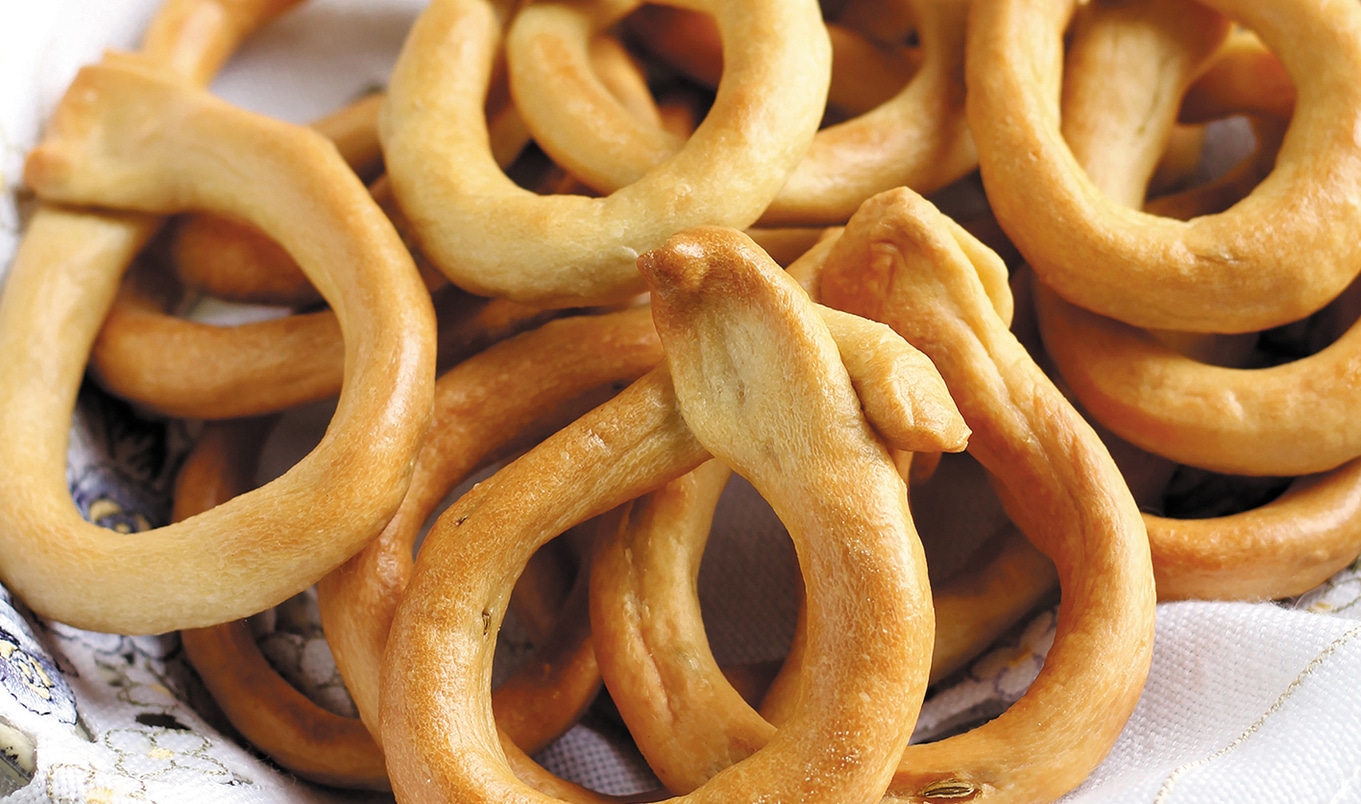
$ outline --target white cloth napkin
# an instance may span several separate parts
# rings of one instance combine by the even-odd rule
[[[1153,670],[1138,708],[1108,759],[1067,802],[1361,802],[1361,575],[1354,568],[1293,605],[1184,603],[1160,605]],[[0,595],[0,753],[0,788],[14,802],[306,802],[390,800],[388,796],[334,792],[298,782],[232,739],[185,663],[175,637],[131,638],[82,632],[27,616],[20,602]],[[252,40],[213,88],[228,100],[294,121],[308,121],[385,80],[400,43],[423,0],[314,0]],[[40,4],[9,1],[0,6],[0,275],[7,269],[22,223],[19,183],[24,155],[78,65],[95,60],[103,48],[133,46],[157,0],[67,0]],[[719,659],[746,662],[777,657],[792,630],[795,611],[792,556],[781,527],[747,489],[726,495],[702,576],[702,594]],[[70,475],[74,497],[87,513],[97,503],[104,523],[139,527],[164,520],[169,479],[186,440],[179,425],[140,420],[126,407],[87,389],[75,423]],[[919,738],[950,732],[998,712],[1033,680],[1053,635],[1054,613],[1035,616],[927,702],[919,727]],[[551,769],[604,791],[623,792],[647,788],[652,781],[626,736],[606,718],[596,717],[538,757]],[[274,654],[305,688],[334,691],[333,666],[315,628],[298,633],[273,632]]]

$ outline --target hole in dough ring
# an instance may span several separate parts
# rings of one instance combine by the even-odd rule
[[[393,189],[428,258],[456,284],[473,292],[548,306],[571,306],[621,300],[643,289],[635,265],[636,257],[685,227],[706,224],[745,228],[756,221],[807,150],[821,117],[830,71],[830,48],[816,3],[803,0],[795,6],[733,4],[734,34],[751,46],[736,52],[712,110],[681,151],[638,180],[602,199],[574,195],[538,196],[517,186],[496,166],[488,147],[483,102],[502,28],[496,9],[484,0],[434,0],[418,18],[394,70],[380,130]]]
[[[1074,4],[1031,0],[1005,0],[979,4],[971,15],[967,53],[968,110],[987,193],[999,220],[1042,281],[1073,303],[1138,326],[1182,331],[1236,333],[1261,330],[1303,318],[1320,308],[1350,283],[1361,264],[1354,242],[1336,233],[1361,228],[1361,139],[1361,83],[1352,79],[1361,72],[1361,6],[1352,3],[1215,0],[1206,4],[1253,29],[1279,57],[1298,89],[1298,101],[1275,168],[1245,199],[1226,212],[1182,222],[1127,209],[1104,197],[1081,170],[1060,134],[1056,104],[1063,56],[1062,37]]]
[[[49,130],[49,139],[30,156],[26,180],[44,200],[134,208],[144,213],[167,214],[194,207],[249,220],[286,246],[336,310],[346,341],[346,376],[335,417],[317,448],[279,479],[188,520],[127,539],[84,522],[72,504],[65,479],[69,419],[88,351],[133,251],[102,251],[105,241],[82,242],[77,259],[52,260],[69,251],[59,214],[35,221],[21,247],[0,307],[0,343],[7,358],[0,370],[0,443],[10,467],[0,489],[5,581],[38,612],[81,628],[127,634],[162,632],[237,619],[272,606],[306,588],[376,535],[402,499],[430,414],[433,390],[435,323],[430,299],[400,238],[351,170],[320,135],[231,108],[203,92],[156,77],[132,56],[81,71]],[[146,126],[146,120],[175,120],[173,125]]]

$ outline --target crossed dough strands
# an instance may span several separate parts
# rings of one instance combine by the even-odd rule
[[[287,253],[259,231],[238,222],[213,216],[192,214],[176,222],[171,251],[176,275],[187,289],[232,302],[295,307],[318,303],[322,298]],[[313,123],[315,129],[335,144],[343,158],[365,182],[377,178],[381,164],[381,150],[377,135],[377,115],[383,99],[380,94],[370,94]]]
[[[136,267],[125,278],[92,347],[89,366],[103,387],[116,395],[163,414],[187,418],[220,419],[266,414],[335,396],[343,388],[345,346],[338,318],[332,310],[305,312],[229,326],[216,325],[183,318],[169,312],[180,293],[168,278]],[[451,364],[515,333],[549,319],[554,313],[504,300],[475,297],[447,285],[432,295],[437,319],[437,357],[439,366]]]
[[[1048,802],[1078,785],[1105,756],[1134,708],[1151,662],[1155,595],[1146,531],[1132,496],[1101,441],[1047,379],[993,311],[978,277],[978,268],[962,251],[943,215],[907,189],[879,195],[862,207],[838,241],[819,278],[819,297],[829,304],[887,322],[910,342],[922,346],[940,371],[973,433],[968,450],[997,478],[997,489],[1012,519],[1055,564],[1060,579],[1061,597],[1056,636],[1041,672],[1024,696],[997,718],[966,733],[906,749],[887,798],[918,802],[949,796],[999,802]]]
[[[383,756],[360,720],[339,716],[318,706],[280,676],[261,652],[245,619],[181,632],[185,654],[228,719],[241,735],[285,768],[302,777],[328,785],[383,790],[389,789]],[[179,473],[175,488],[174,517],[176,521],[201,513],[254,487],[254,477],[261,448],[275,421],[270,417],[207,424]]]
[[[495,164],[488,150],[482,103],[500,39],[504,11],[483,0],[434,0],[415,22],[393,73],[380,131],[394,192],[413,226],[422,251],[452,282],[473,292],[550,306],[569,306],[622,300],[642,289],[634,264],[638,254],[689,225],[716,224],[745,228],[757,219],[807,150],[823,109],[830,69],[829,48],[816,3],[806,0],[741,5],[739,32],[746,43],[728,66],[729,79],[709,114],[682,150],[634,183],[603,198],[576,196],[537,196],[513,184]]]
[[[876,801],[907,736],[924,687],[931,630],[923,564],[910,527],[903,481],[863,418],[834,343],[804,294],[775,267],[749,259],[756,249],[708,229],[647,255],[640,263],[654,285],[654,313],[679,390],[673,392],[668,372],[660,369],[516,461],[460,500],[435,524],[395,620],[389,649],[384,692],[384,733],[398,798],[412,802],[450,795],[461,801],[549,801],[516,783],[488,741],[491,726],[477,701],[508,584],[535,544],[586,516],[606,509],[693,468],[706,457],[689,429],[698,426],[723,449],[785,519],[805,561],[810,603],[808,668],[822,681],[773,741],[683,800],[733,801],[763,794],[774,800]],[[858,490],[840,501],[825,491],[855,476]],[[837,540],[818,536],[832,519],[838,522]],[[776,471],[771,460],[801,467],[796,473]],[[727,330],[744,346],[733,350],[723,338]],[[741,377],[746,405],[731,395]],[[846,615],[869,600],[875,612]],[[538,488],[530,497],[520,492],[527,481]]]
[[[111,233],[123,248],[101,251],[100,231],[80,242],[75,258],[55,259],[73,249],[68,222],[87,213],[62,212],[36,218],[20,250],[0,307],[0,344],[8,358],[0,371],[0,442],[13,469],[0,486],[5,581],[38,612],[78,627],[120,633],[153,633],[226,621],[260,611],[306,588],[376,535],[399,504],[431,413],[435,321],[427,293],[401,240],[353,173],[319,135],[231,108],[202,92],[160,77],[135,56],[81,71],[53,121],[47,141],[30,155],[26,179],[43,200],[134,208],[144,213],[169,214],[190,205],[251,221],[288,247],[337,312],[346,341],[347,381],[328,432],[316,449],[279,479],[197,517],[126,540],[81,520],[64,484],[68,417],[90,345],[127,264],[144,238],[130,237],[122,226]],[[148,130],[147,119],[177,121]],[[153,225],[143,219],[137,226],[148,235]]]
[[[976,155],[965,124],[962,76],[965,21],[969,5],[957,0],[923,0],[914,4],[925,55],[923,66],[897,95],[865,114],[817,132],[809,150],[760,219],[768,226],[843,223],[863,200],[880,191],[904,185],[929,193],[959,178],[976,167]],[[609,24],[614,17],[595,7],[540,1],[524,9],[512,23],[506,45],[512,86],[527,123],[545,149],[591,185],[608,192],[635,182],[676,151],[677,140],[658,126],[647,126],[611,99],[593,80],[586,59],[586,45],[599,26]],[[726,4],[708,10],[717,17],[725,46],[725,66],[756,45],[735,32],[724,16],[733,13]]]
[[[566,411],[578,410],[580,397],[612,383],[632,381],[661,361],[660,347],[645,308],[613,314],[561,319],[498,344],[454,367],[436,382],[434,422],[418,460],[407,496],[378,539],[320,582],[319,597],[323,625],[338,665],[362,718],[380,738],[379,697],[381,664],[393,616],[412,572],[412,550],[423,524],[450,489],[498,453],[560,424]],[[575,657],[573,666],[562,662],[557,666],[589,670],[590,689],[562,697],[563,710],[554,718],[518,718],[521,729],[507,735],[518,747],[535,751],[571,724],[594,695],[599,679],[591,657]],[[590,667],[580,667],[589,658]]]
[[[1134,325],[1174,330],[1232,333],[1254,331],[1304,318],[1338,294],[1361,269],[1361,255],[1342,233],[1361,224],[1361,144],[1354,135],[1361,125],[1361,83],[1351,79],[1361,71],[1361,7],[1348,3],[1215,0],[1207,4],[1253,29],[1280,59],[1298,89],[1298,102],[1275,169],[1249,196],[1228,211],[1183,222],[1126,209],[1104,196],[1083,172],[1061,137],[1056,109],[1062,61],[1062,34],[1075,4],[1006,0],[977,4],[971,17],[967,53],[967,106],[989,200],[1005,229],[1045,283],[1073,303]]]

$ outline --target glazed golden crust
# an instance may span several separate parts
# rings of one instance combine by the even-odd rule
[[[416,463],[411,487],[400,508],[375,541],[321,581],[319,599],[323,623],[339,667],[362,717],[376,736],[380,736],[380,668],[394,613],[406,587],[413,565],[412,550],[426,520],[452,488],[485,463],[560,425],[580,409],[580,398],[612,383],[632,381],[661,360],[661,350],[646,309],[600,316],[561,319],[493,347],[451,369],[436,382],[434,424]],[[595,691],[577,686],[578,695],[561,695],[561,711],[551,720],[518,719],[525,729],[508,735],[520,747],[533,751],[571,724]],[[582,680],[598,679],[593,658],[577,656],[566,647],[551,666]]]
[[[319,303],[321,297],[292,259],[280,246],[254,228],[239,222],[209,215],[188,215],[176,223],[171,255],[176,274],[186,288],[225,300],[246,303],[294,307]],[[317,131],[334,143],[342,157],[365,182],[376,178],[381,166],[381,152],[377,135],[377,114],[384,98],[378,94],[371,94],[312,124]]]
[[[1296,483],[1288,494],[1255,510],[1209,519],[1183,520],[1145,515],[1160,599],[1204,598],[1257,600],[1302,593],[1338,571],[1361,552],[1361,540],[1353,523],[1355,470],[1348,462],[1361,452],[1345,409],[1355,392],[1350,381],[1357,334],[1349,333],[1318,354],[1272,368],[1249,370],[1206,364],[1181,352],[1217,350],[1214,339],[1143,331],[1073,306],[1050,291],[1036,293],[1038,318],[1049,356],[1091,416],[1130,443],[1178,462],[1230,474],[1283,476],[1328,472]],[[1146,165],[1178,113],[1178,90],[1198,69],[1197,61],[1207,56],[1221,71],[1199,91],[1197,102],[1223,112],[1246,99],[1224,87],[1234,83],[1222,64],[1251,59],[1248,66],[1259,70],[1269,54],[1242,33],[1214,55],[1185,40],[1185,25],[1169,19],[1156,3],[1128,7],[1148,32],[1139,48],[1120,35],[1119,15],[1100,7],[1087,12],[1087,18],[1111,17],[1116,25],[1098,22],[1075,33],[1073,50],[1087,54],[1089,63],[1065,80],[1064,131],[1076,157],[1112,199],[1138,206],[1151,171]],[[1219,204],[1216,193],[1251,183],[1260,165],[1273,162],[1273,135],[1283,123],[1259,119],[1260,150],[1211,194],[1198,191],[1168,204],[1198,215],[1195,203]],[[1123,107],[1099,101],[1112,88],[1089,68],[1118,47],[1132,56],[1118,73],[1126,82]],[[1153,71],[1151,64],[1182,66]]]

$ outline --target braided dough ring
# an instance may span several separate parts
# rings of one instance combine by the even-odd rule
[[[1055,562],[1062,594],[1055,640],[1042,670],[1025,695],[999,717],[965,734],[907,749],[888,795],[891,800],[922,802],[949,796],[998,801],[1051,801],[1081,782],[1107,753],[1136,703],[1151,660],[1155,596],[1146,532],[1134,499],[1098,437],[1056,390],[993,311],[976,272],[939,211],[907,189],[879,195],[861,208],[834,248],[819,279],[820,297],[829,304],[885,321],[931,356],[973,431],[968,450],[997,478],[997,490],[1014,522]]]
[[[313,452],[278,480],[188,520],[127,539],[82,521],[65,486],[68,423],[88,350],[137,241],[120,228],[108,234],[126,248],[112,250],[98,228],[74,255],[64,223],[81,215],[66,211],[35,219],[15,261],[0,308],[0,450],[11,469],[0,482],[3,579],[38,612],[81,628],[119,633],[153,633],[232,620],[269,607],[306,588],[377,535],[399,503],[428,422],[433,389],[435,323],[428,296],[400,239],[353,173],[319,135],[234,109],[204,93],[157,77],[125,55],[118,63],[84,69],[51,124],[49,139],[29,159],[26,180],[45,200],[138,208],[164,214],[192,205],[250,220],[290,248],[337,312],[347,343],[347,381],[327,435]],[[174,126],[148,127],[147,120],[176,120]]]
[[[825,224],[844,222],[862,201],[880,191],[906,184],[927,193],[958,179],[976,166],[976,155],[965,125],[961,77],[967,3],[950,0],[914,3],[926,60],[899,93],[870,112],[818,132],[808,153],[760,219],[766,225]],[[507,37],[507,56],[513,90],[536,141],[577,176],[601,190],[614,190],[637,180],[677,150],[676,140],[658,126],[647,126],[610,98],[591,76],[585,49],[596,28],[612,23],[611,17],[591,19],[592,7],[540,1],[518,14]],[[737,34],[725,19],[728,3],[710,10],[718,19],[724,45],[724,65],[731,64],[753,45]]]
[[[549,801],[516,783],[497,752],[484,697],[492,645],[509,584],[533,547],[553,533],[692,469],[706,457],[686,422],[691,421],[728,454],[785,519],[805,561],[809,600],[809,668],[821,681],[774,740],[682,801],[736,801],[763,795],[775,800],[877,801],[898,753],[905,744],[924,688],[931,627],[924,570],[906,506],[906,491],[886,451],[866,425],[833,343],[802,292],[773,265],[752,260],[753,247],[732,249],[726,236],[705,229],[639,261],[654,286],[654,314],[677,380],[675,393],[666,370],[656,371],[472,490],[440,519],[429,537],[392,627],[383,697],[384,734],[396,791],[404,800]],[[734,350],[713,324],[694,326],[709,315],[730,323],[746,345]],[[826,498],[823,488],[855,476],[857,492],[843,501]],[[752,464],[773,462],[801,466],[797,477]],[[847,609],[873,600],[874,616],[845,616]],[[836,540],[816,536],[831,520],[838,522]],[[720,390],[742,387],[744,404]]]
[[[414,228],[424,254],[455,283],[474,292],[554,307],[620,300],[642,290],[634,264],[638,253],[653,247],[678,230],[696,224],[722,224],[744,229],[759,217],[808,148],[822,112],[830,70],[827,37],[815,2],[742,4],[733,29],[749,46],[735,54],[713,109],[682,150],[632,184],[604,198],[535,195],[516,186],[498,169],[489,153],[482,104],[502,28],[497,9],[485,0],[433,0],[414,25],[392,76],[380,131],[394,192]]]
[[[1252,28],[1280,58],[1298,89],[1298,102],[1275,169],[1248,197],[1227,212],[1182,222],[1124,209],[1102,196],[1078,166],[1059,133],[1055,108],[1062,53],[1061,36],[1074,4],[1021,0],[980,3],[971,18],[967,62],[969,115],[990,202],[1007,231],[1045,283],[1073,303],[1135,325],[1188,331],[1229,333],[1255,331],[1305,317],[1339,293],[1356,275],[1361,259],[1353,243],[1339,233],[1361,228],[1361,145],[1355,135],[1361,125],[1361,53],[1361,8],[1351,3],[1214,0],[1208,4]]]
[[[262,653],[246,620],[180,632],[185,654],[230,722],[245,738],[288,770],[302,777],[328,785],[384,790],[389,788],[382,754],[359,719],[343,717],[319,707],[279,675]],[[274,419],[264,418],[207,424],[181,469],[175,486],[174,517],[176,522],[207,510],[252,488],[260,451]]]

